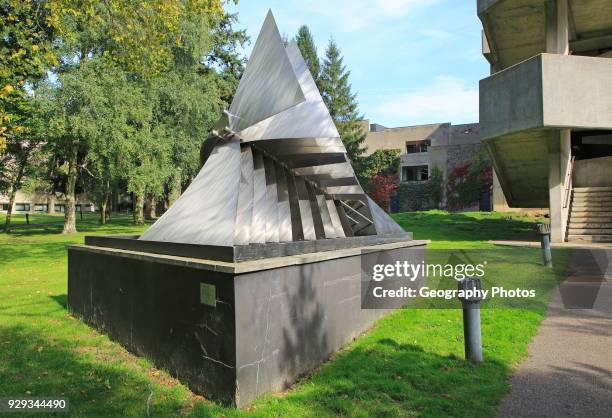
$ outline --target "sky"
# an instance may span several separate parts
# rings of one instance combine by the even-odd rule
[[[331,37],[340,47],[346,65],[351,74],[349,78],[358,101],[360,111],[370,122],[392,127],[444,122],[469,123],[478,121],[478,81],[489,75],[489,67],[481,52],[481,26],[476,14],[476,0],[240,0],[237,6],[227,7],[230,12],[238,12],[239,23],[236,28],[245,29],[252,42],[244,51],[249,53],[256,39],[268,9],[272,10],[281,34],[293,38],[300,25],[307,24],[312,33],[321,58]]]

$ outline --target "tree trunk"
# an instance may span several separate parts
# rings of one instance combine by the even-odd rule
[[[9,201],[8,208],[5,221],[4,232],[8,233],[10,232],[12,213],[13,208],[16,196],[16,191],[14,187],[12,187],[9,196]]]
[[[76,208],[75,206],[76,202],[75,193],[77,174],[78,143],[76,141],[71,143],[70,150],[67,185],[66,186],[66,194],[65,217],[63,232],[63,234],[77,233],[76,224]]]
[[[144,192],[137,192],[139,193],[134,193],[135,197],[134,218],[134,225],[144,225],[144,218],[143,214],[144,210]]]
[[[21,186],[21,183],[27,161],[28,160],[29,152],[25,152],[20,162],[19,168],[17,173],[11,186],[11,191],[9,197],[9,206],[7,212],[5,223],[4,232],[8,233],[10,231],[12,215],[12,212],[17,192]]]
[[[111,195],[109,195],[107,199],[107,201],[105,213],[106,222],[110,222],[111,221],[112,203]]]
[[[170,190],[168,198],[168,208],[180,197],[181,193],[181,169],[177,168],[175,173],[172,177],[172,181]]]
[[[55,212],[55,199],[54,195],[50,195],[47,199],[47,213],[51,214]]]
[[[146,209],[147,209],[145,214],[146,218],[146,219],[151,220],[156,219],[156,200],[154,196],[150,196],[147,198]]]
[[[106,216],[107,208],[107,200],[106,198],[102,198],[99,202],[100,220],[100,224],[105,225],[107,220]]]

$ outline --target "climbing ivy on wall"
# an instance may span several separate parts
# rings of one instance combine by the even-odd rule
[[[402,182],[397,189],[395,196],[398,202],[398,208],[399,212],[435,209],[439,208],[441,205],[443,186],[444,181],[442,171],[439,167],[433,166],[429,180],[422,182]]]
[[[447,205],[450,210],[457,210],[477,204],[485,192],[489,190],[492,185],[492,167],[481,151],[472,162],[455,167],[449,175],[446,186],[447,196]]]

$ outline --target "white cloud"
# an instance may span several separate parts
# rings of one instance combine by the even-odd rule
[[[377,0],[374,2],[376,8],[372,9],[373,13],[379,12],[388,17],[401,17],[418,8],[429,6],[437,2],[437,0]],[[365,3],[373,3],[367,1]]]
[[[382,22],[387,22],[392,19],[400,19],[411,13],[439,2],[439,0],[336,0],[332,2],[328,0],[311,0],[306,2],[300,1],[300,8],[306,12],[314,14],[333,21],[335,28],[341,31],[349,32],[364,29],[368,27],[373,27]]]
[[[382,123],[386,121],[403,121],[399,125],[407,125],[438,122],[452,122],[456,123],[477,122],[479,117],[478,112],[479,95],[477,86],[469,86],[462,80],[453,76],[438,76],[430,85],[404,93],[384,95],[383,102],[373,107],[369,113],[372,121]]]
[[[452,38],[452,34],[449,32],[443,30],[435,29],[423,29],[419,31],[422,35],[423,35],[434,40],[444,41],[448,40]]]

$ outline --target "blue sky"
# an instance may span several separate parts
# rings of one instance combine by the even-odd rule
[[[347,67],[351,72],[350,81],[358,99],[361,112],[371,121],[390,127],[442,122],[465,123],[478,122],[478,80],[487,76],[489,71],[488,64],[481,54],[480,22],[476,15],[476,0],[240,0],[239,4],[229,9],[239,13],[239,28],[245,28],[253,44],[268,10],[272,9],[281,33],[293,37],[301,24],[309,25],[321,57],[331,36],[341,49]],[[246,48],[248,53],[252,45]]]

